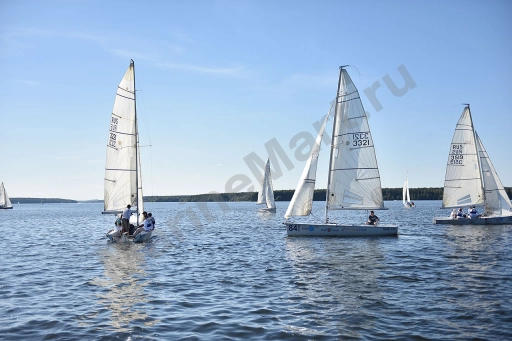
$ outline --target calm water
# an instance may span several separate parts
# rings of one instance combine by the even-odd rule
[[[400,223],[400,236],[396,238],[321,238],[287,237],[281,221],[288,202],[278,202],[278,214],[258,214],[255,203],[206,204],[150,203],[145,207],[156,217],[158,227],[151,243],[119,245],[107,243],[104,234],[113,224],[113,216],[101,216],[102,204],[73,204],[15,205],[14,210],[0,211],[2,270],[0,274],[0,339],[5,340],[244,340],[248,339],[285,340],[393,339],[397,340],[512,339],[512,226],[435,226],[431,224],[433,215],[447,215],[448,211],[439,210],[440,202],[418,201],[416,209],[404,209],[399,202],[388,202],[389,212],[377,212],[381,219]],[[364,221],[365,212],[344,212],[338,219]],[[316,216],[323,216],[322,202],[317,202]]]

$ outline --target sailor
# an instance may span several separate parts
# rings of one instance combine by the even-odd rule
[[[129,203],[124,211],[123,210],[122,217],[122,233],[126,232],[127,233],[129,234],[130,228],[129,220],[131,215],[132,215],[131,206]]]
[[[148,218],[151,222],[152,226],[152,231],[155,227],[155,223],[156,224],[154,217],[152,217],[152,213],[148,213]]]
[[[140,233],[145,231],[146,232],[150,231],[153,229],[152,222],[149,218],[147,212],[144,211],[143,214],[144,218],[145,218],[142,224],[140,224],[138,228],[133,235],[133,237],[135,237]]]
[[[457,217],[457,210],[455,209],[453,209],[450,216],[451,219],[456,219]]]
[[[475,207],[476,206],[472,206],[469,210],[469,214],[468,214],[471,219],[475,219],[478,218],[478,213]]]
[[[113,235],[117,236],[121,236],[122,230],[122,215],[119,215],[115,222],[114,234]]]
[[[365,223],[368,225],[378,225],[376,224],[380,221],[379,219],[375,214],[374,216],[374,211],[370,211],[370,216],[369,214],[368,221]]]
[[[459,208],[457,213],[457,217],[459,218],[463,218],[464,217],[465,219],[465,215],[463,213],[462,208]]]

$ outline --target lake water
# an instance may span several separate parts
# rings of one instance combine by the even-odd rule
[[[0,340],[11,340],[337,340],[364,339],[423,340],[512,339],[512,226],[445,226],[432,224],[433,216],[448,215],[448,210],[440,210],[440,201],[417,201],[416,209],[405,209],[400,202],[386,202],[390,210],[376,212],[383,220],[400,223],[400,237],[358,238],[288,237],[282,224],[287,202],[277,202],[278,214],[258,214],[255,203],[181,203],[146,203],[146,209],[155,215],[157,223],[153,241],[142,244],[110,244],[103,235],[113,226],[113,216],[100,215],[102,204],[30,204],[14,205],[14,210],[0,211],[2,270],[0,274]],[[366,212],[343,211],[337,220],[365,221]],[[315,202],[315,216],[323,217],[323,202]]]

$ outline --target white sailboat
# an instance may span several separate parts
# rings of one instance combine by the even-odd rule
[[[136,214],[130,218],[130,223],[138,226],[143,219],[142,212],[144,211],[139,140],[137,120],[136,94],[135,85],[135,69],[133,60],[131,60],[130,65],[118,87],[110,122],[107,145],[104,186],[104,214],[121,214],[129,203],[132,207]],[[112,241],[123,242],[132,241],[124,235],[116,238],[111,230],[106,236]],[[140,233],[133,241],[140,242],[151,239],[152,231]]]
[[[329,222],[329,211],[334,210],[380,210],[384,209],[380,177],[372,138],[367,118],[358,91],[347,72],[342,65],[340,72],[335,106],[328,179],[326,194],[326,202],[325,221],[321,223],[299,223],[287,222],[291,216],[307,216],[311,214],[316,177],[317,162],[322,138],[327,121],[332,111],[332,106],[324,121],[289,206],[285,215],[286,220],[285,224],[288,235],[319,236],[397,236],[399,227],[395,224],[383,224],[369,225],[365,223],[359,224],[341,224]]]
[[[0,185],[0,209],[13,209],[12,203],[11,202],[8,196],[4,186],[3,181]]]
[[[487,224],[512,224],[512,205],[484,147],[482,142],[474,129],[469,104],[467,104],[464,109],[456,127],[450,148],[446,171],[443,196],[443,208],[451,208],[455,209],[475,206],[484,209],[483,215],[479,217],[448,217],[434,218],[434,224],[457,224],[461,225],[472,224],[482,225]]]
[[[415,207],[414,201],[413,203],[410,198],[410,197],[408,181],[408,177],[407,175],[403,188],[403,203],[404,207],[409,208]]]
[[[270,161],[268,158],[265,165],[263,177],[261,183],[261,189],[259,193],[258,192],[258,197],[257,204],[264,204],[267,206],[258,211],[263,212],[276,213],[276,207],[274,197],[272,181],[270,166]]]

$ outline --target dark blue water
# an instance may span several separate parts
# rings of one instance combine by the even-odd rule
[[[0,339],[5,340],[304,340],[337,340],[364,339],[423,340],[512,339],[512,226],[452,226],[432,225],[432,216],[450,213],[439,209],[440,202],[417,201],[417,209],[404,209],[399,201],[386,203],[391,210],[377,213],[383,221],[400,223],[400,237],[371,238],[287,237],[282,221],[287,202],[277,202],[278,214],[258,214],[255,203],[206,204],[148,203],[145,209],[152,211],[157,221],[155,236],[150,244],[107,244],[104,234],[113,224],[112,216],[101,216],[102,204],[69,204],[15,205],[14,210],[0,211],[2,270],[0,274]],[[364,212],[342,212],[338,220],[365,221]],[[317,202],[316,215],[322,217],[323,202]]]

